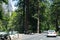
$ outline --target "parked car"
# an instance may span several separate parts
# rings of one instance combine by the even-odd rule
[[[7,39],[8,33],[4,31],[0,31],[0,39],[3,40]]]
[[[56,37],[57,35],[56,31],[54,30],[48,30],[47,37],[52,36]]]
[[[11,40],[18,39],[19,35],[20,34],[16,31],[11,31],[10,30],[9,35],[7,40]]]

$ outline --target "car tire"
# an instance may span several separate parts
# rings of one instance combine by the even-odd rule
[[[4,40],[4,38],[1,38],[1,40]]]
[[[11,37],[9,36],[7,36],[7,40],[11,40]]]
[[[48,35],[47,37],[49,37]]]
[[[54,37],[56,37],[55,35]]]

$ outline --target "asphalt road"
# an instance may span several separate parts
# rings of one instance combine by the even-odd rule
[[[47,38],[46,33],[41,33],[43,34],[39,34],[29,35],[24,35],[22,38],[22,40],[60,40],[60,36],[54,37],[48,37]]]

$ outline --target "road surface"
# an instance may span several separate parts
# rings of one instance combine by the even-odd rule
[[[30,35],[23,35],[22,40],[60,40],[60,36],[54,37],[48,37],[47,38],[46,33],[40,33],[42,34],[38,34]]]

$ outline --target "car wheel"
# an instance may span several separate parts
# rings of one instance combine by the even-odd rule
[[[56,37],[55,35],[54,37]]]
[[[5,39],[0,39],[3,40]]]
[[[49,37],[48,35],[47,37]]]
[[[7,36],[7,40],[11,40],[11,37],[9,36]]]

